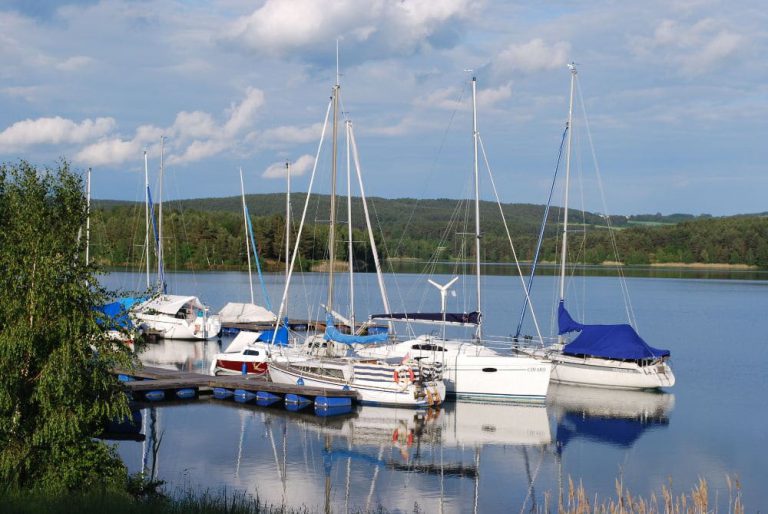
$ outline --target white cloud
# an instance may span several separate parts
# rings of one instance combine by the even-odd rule
[[[291,176],[301,176],[311,169],[314,164],[315,159],[313,155],[305,154],[300,157],[294,162],[290,164],[290,168]],[[286,178],[286,163],[282,161],[270,165],[262,174],[263,178]]]
[[[511,83],[507,83],[495,88],[486,88],[478,89],[477,94],[477,102],[479,107],[490,107],[499,102],[512,96],[512,88]]]
[[[446,110],[468,111],[472,109],[471,100],[471,92],[467,91],[462,91],[457,87],[450,87],[436,90],[425,97],[418,98],[415,102],[416,105],[425,106]],[[510,81],[495,88],[477,88],[477,100],[478,106],[487,108],[492,106],[501,101],[510,97],[512,93],[512,86]]]
[[[510,45],[500,52],[493,62],[494,69],[498,72],[503,73],[519,72],[531,73],[563,67],[568,59],[571,48],[569,43],[561,41],[549,45],[538,37],[526,43]]]
[[[75,162],[93,166],[100,166],[113,164],[139,158],[142,146],[140,142],[136,140],[125,141],[118,138],[111,138],[88,145],[77,153],[74,158]]]
[[[17,86],[13,87],[8,87],[0,89],[0,93],[13,98],[20,98],[30,103],[38,101],[50,89],[46,86]]]
[[[61,71],[71,72],[72,71],[77,71],[87,66],[93,62],[92,58],[85,56],[77,56],[68,58],[63,61],[57,63],[56,68]]]
[[[233,104],[227,111],[227,120],[219,124],[211,114],[203,111],[183,111],[178,113],[171,127],[165,128],[152,125],[142,125],[137,128],[132,138],[109,137],[87,146],[75,154],[75,161],[88,165],[114,165],[133,159],[137,159],[142,148],[148,144],[156,144],[162,136],[168,136],[166,142],[167,160],[168,164],[185,164],[209,158],[236,147],[246,137],[242,132],[251,125],[264,101],[263,91],[250,87],[246,92],[245,98],[239,104]]]
[[[60,117],[48,117],[33,120],[29,119],[17,122],[0,132],[0,150],[9,151],[16,151],[33,145],[46,144],[82,143],[105,135],[115,127],[115,120],[109,117],[99,118],[95,120],[87,119],[78,124],[71,120]]]
[[[713,18],[705,18],[687,25],[672,19],[662,20],[657,26],[652,37],[634,38],[631,43],[636,54],[640,56],[652,57],[678,67],[685,75],[697,75],[711,71],[721,63],[726,62],[744,46],[745,36],[723,27],[721,22]]]
[[[322,131],[322,123],[317,123],[307,126],[283,126],[277,127],[263,131],[258,137],[264,144],[294,144],[307,143],[319,140],[320,135]]]
[[[180,155],[176,154],[170,156],[168,159],[168,164],[181,164],[198,161],[218,154],[231,147],[233,142],[226,139],[213,139],[205,141],[194,141],[186,147]]]
[[[175,137],[181,140],[214,137],[218,129],[214,118],[208,113],[200,111],[187,112],[186,110],[178,113],[170,132]]]
[[[255,88],[248,88],[245,99],[240,104],[232,106],[229,111],[230,116],[223,128],[226,136],[232,136],[249,127],[255,119],[255,115],[264,102],[264,92]]]
[[[361,46],[376,51],[378,59],[391,55],[407,55],[430,43],[429,39],[451,24],[468,16],[477,2],[473,0],[437,0],[426,2],[411,0],[395,2],[387,0],[371,0],[364,2],[356,0],[267,0],[260,8],[232,23],[226,39],[239,43],[256,52],[272,56],[279,56],[308,51],[314,52],[320,46],[329,50],[323,53],[331,54],[334,40],[341,38],[352,52],[361,50]]]

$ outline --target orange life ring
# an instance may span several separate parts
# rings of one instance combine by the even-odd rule
[[[399,384],[400,380],[400,373],[407,370],[408,374],[408,378],[411,383],[415,382],[415,375],[413,370],[411,367],[403,366],[398,366],[394,371],[393,376],[394,382]]]

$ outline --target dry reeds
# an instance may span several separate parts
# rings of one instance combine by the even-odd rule
[[[709,488],[707,481],[701,477],[690,493],[674,494],[670,486],[662,486],[660,498],[654,492],[647,498],[635,496],[625,488],[621,480],[617,479],[615,483],[616,497],[601,499],[596,495],[590,499],[581,481],[577,486],[569,476],[567,491],[560,491],[557,514],[706,514],[719,512],[716,507],[711,511]],[[744,506],[741,499],[740,482],[726,475],[726,481],[729,493],[727,508],[729,514],[744,514]],[[543,512],[550,514],[549,504],[547,500]]]

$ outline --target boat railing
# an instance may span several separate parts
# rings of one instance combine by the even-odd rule
[[[446,337],[446,340],[468,344],[482,346],[500,352],[509,352],[518,349],[533,350],[540,349],[544,346],[548,346],[557,342],[557,337],[546,337],[542,339],[527,337],[501,336],[484,336],[480,341],[475,338]],[[423,341],[423,344],[432,344],[439,345],[443,339],[442,336],[435,334],[427,334],[418,337]],[[392,335],[387,344],[395,344],[410,341],[415,341],[418,339],[411,336],[399,335]]]

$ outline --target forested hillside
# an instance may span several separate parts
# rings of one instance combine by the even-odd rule
[[[672,263],[725,263],[768,267],[768,218],[760,215],[719,218],[678,214],[667,216],[660,215],[614,216],[609,220],[597,214],[570,211],[571,261],[593,264],[616,260],[629,264]],[[449,260],[468,258],[472,249],[473,207],[469,202],[445,199],[427,200],[369,198],[369,207],[381,257]],[[245,266],[246,260],[241,201],[239,197],[171,201],[164,205],[163,235],[167,268],[215,269]],[[93,254],[100,264],[107,266],[143,266],[144,230],[144,205],[128,202],[96,201],[93,208],[92,223]],[[247,202],[260,255],[268,266],[284,258],[285,198],[282,194],[247,195]],[[524,261],[532,259],[544,209],[540,204],[504,204],[503,210],[519,257]],[[299,252],[306,266],[327,257],[329,196],[318,195],[311,200]],[[511,261],[512,256],[498,207],[495,203],[481,202],[483,260],[497,262]],[[357,268],[369,270],[372,260],[360,199],[353,199],[353,249]],[[561,209],[551,208],[540,259],[547,261],[556,261],[559,247]],[[296,193],[293,199],[293,241],[306,196]],[[339,241],[347,241],[346,208],[344,204],[339,210]],[[339,243],[336,254],[346,260],[347,245]]]

